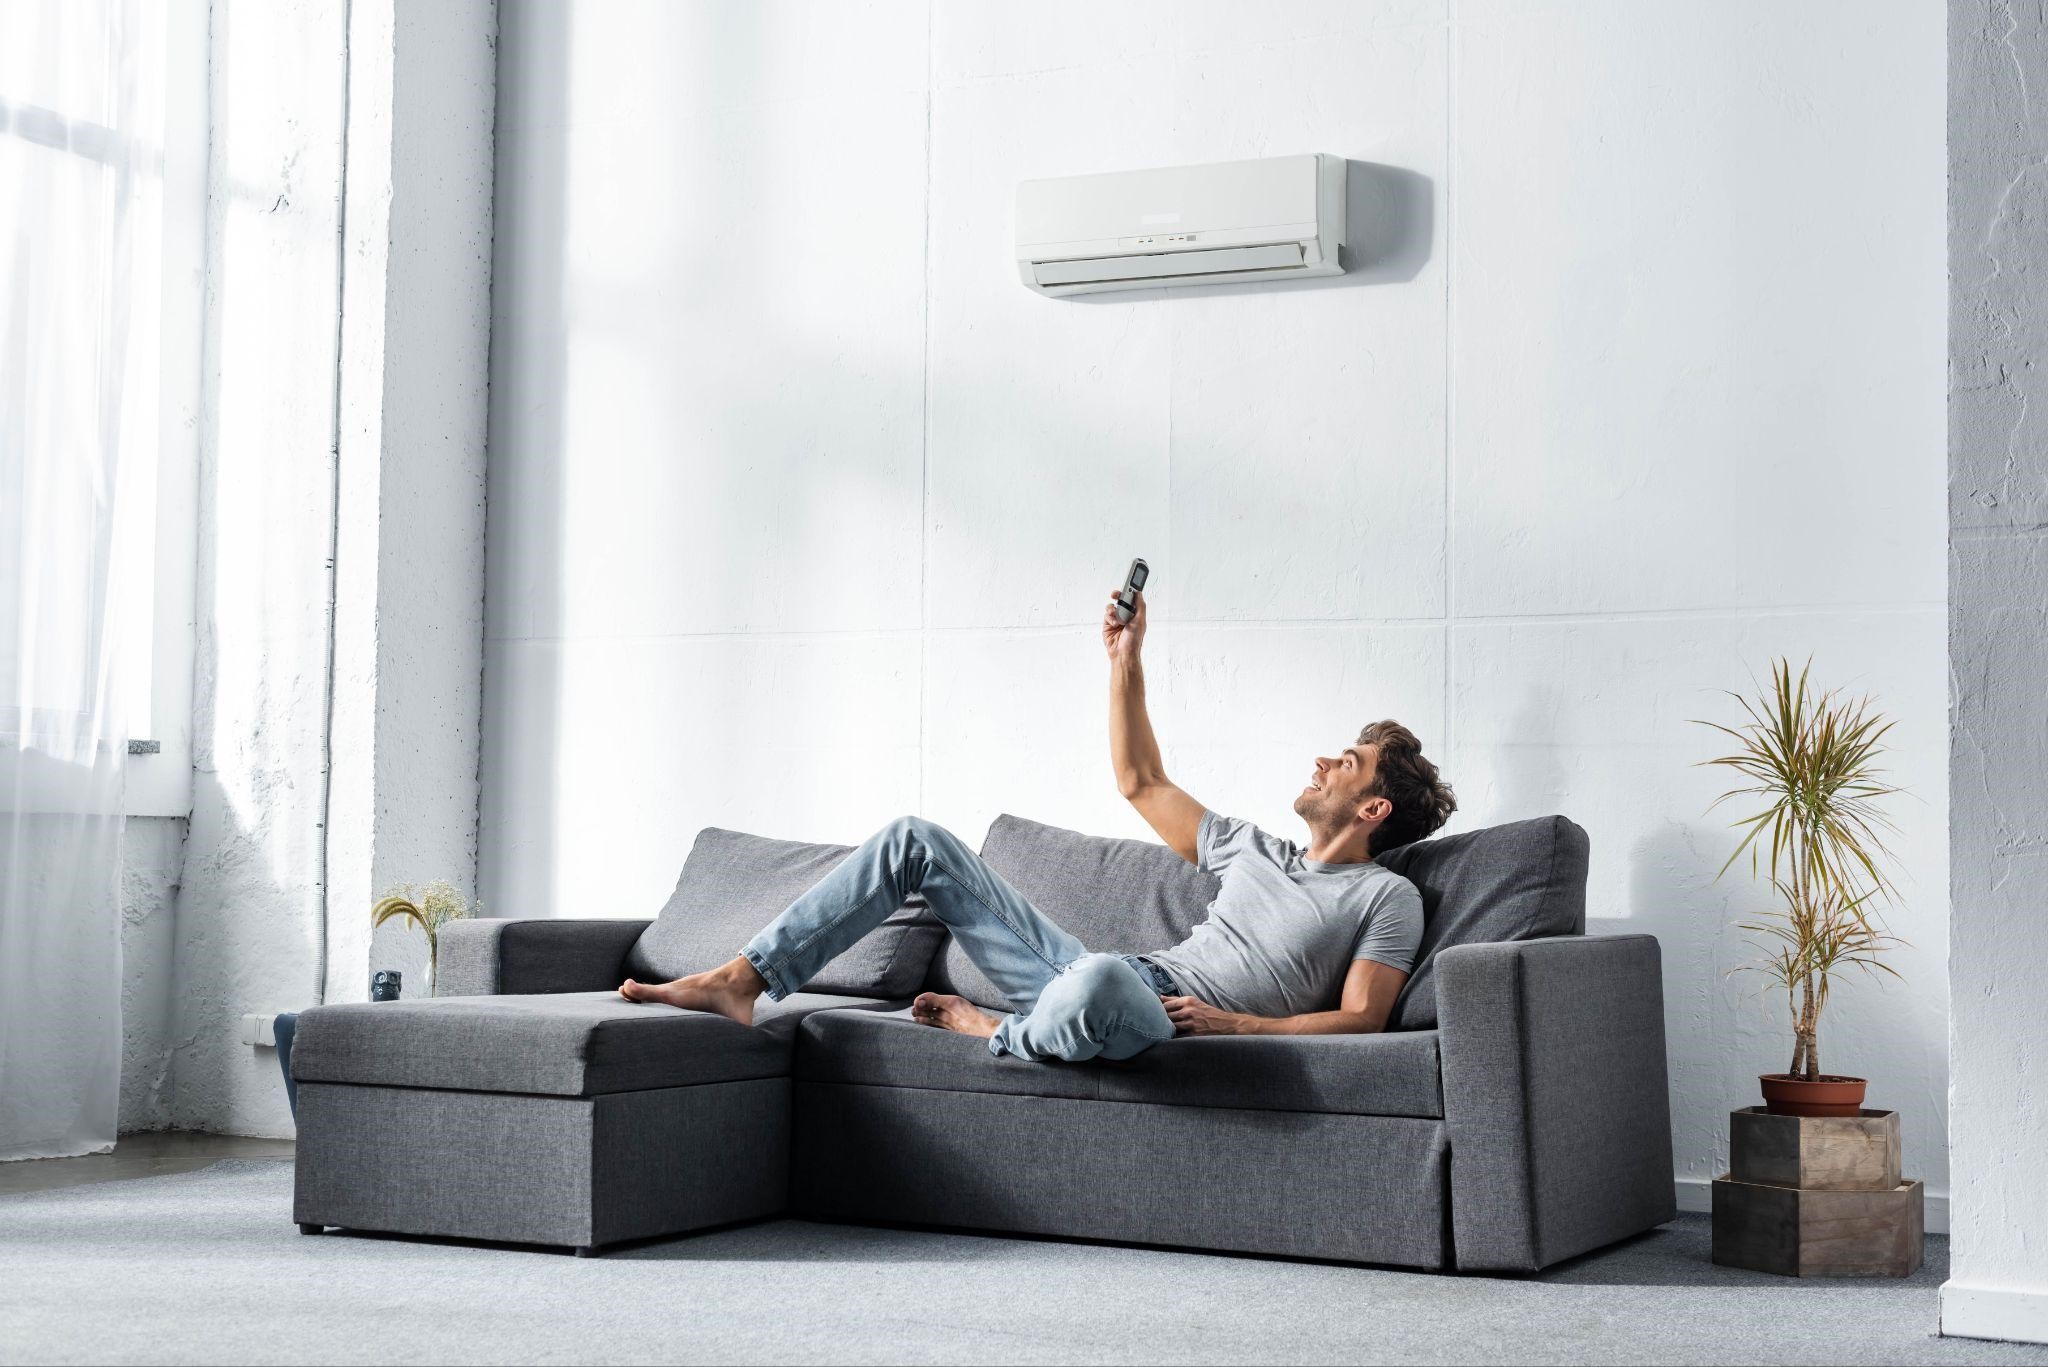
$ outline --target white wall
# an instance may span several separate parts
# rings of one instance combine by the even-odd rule
[[[176,955],[175,912],[188,822],[183,818],[130,816],[124,827],[122,862],[122,986],[121,1009],[123,1044],[118,1130],[122,1133],[170,1128],[173,1118],[174,1028],[177,1012],[174,995]]]
[[[176,1128],[263,1135],[292,1133],[275,1054],[240,1042],[240,1017],[300,1008],[316,1000],[331,566],[334,371],[346,6],[338,0],[215,0],[211,23],[212,99],[206,352],[200,457],[193,803],[177,900],[171,1119]]]
[[[2048,1147],[2048,1016],[2042,1009],[2048,966],[2048,924],[2041,916],[2041,874],[2048,824],[2040,777],[2048,760],[2048,715],[2040,682],[2048,666],[2048,557],[2043,557],[2048,464],[2029,389],[2048,344],[2048,246],[2040,227],[2048,206],[2048,112],[2033,103],[2048,78],[2048,12],[1982,0],[1954,0],[1949,27],[1950,313],[1949,485],[1954,827],[1954,942],[1949,966],[1956,1002],[1949,1035],[1956,1172],[1951,1280],[1942,1289],[1943,1334],[2048,1341],[2048,1192],[2037,1157]]]
[[[1130,555],[1155,566],[1152,698],[1172,772],[1202,799],[1293,833],[1288,803],[1311,759],[1389,714],[1420,731],[1462,792],[1461,826],[1563,810],[1593,833],[1592,929],[1651,931],[1664,942],[1679,1177],[1701,1183],[1719,1171],[1727,1114],[1790,1058],[1781,1019],[1724,973],[1747,956],[1723,922],[1763,901],[1744,881],[1710,882],[1730,847],[1699,727],[1776,652],[1813,656],[1823,677],[1874,692],[1899,723],[1902,985],[1851,987],[1832,1008],[1827,1064],[1873,1077],[1872,1102],[1906,1112],[1909,1167],[1945,1192],[1946,725],[1943,548],[1943,15],[1926,4],[1358,3],[531,4],[506,0],[501,16],[481,884],[497,915],[652,915],[701,825],[846,841],[913,809],[975,837],[1003,809],[1102,833],[1143,834],[1109,782],[1097,617]],[[1009,253],[1017,179],[1314,150],[1344,154],[1369,189],[1352,273],[1340,281],[1045,300],[1018,285]]]

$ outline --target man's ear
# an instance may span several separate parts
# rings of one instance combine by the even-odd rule
[[[1370,798],[1357,809],[1358,819],[1375,824],[1383,822],[1392,814],[1392,802],[1384,796],[1376,795]]]

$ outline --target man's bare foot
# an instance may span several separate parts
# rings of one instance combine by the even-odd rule
[[[752,1025],[754,1002],[767,986],[756,969],[742,956],[716,969],[659,984],[644,984],[628,978],[619,988],[620,995],[630,1001],[661,1003],[684,1009],[714,1012],[745,1025]]]
[[[921,993],[914,1001],[911,1010],[912,1018],[920,1023],[979,1038],[989,1038],[1000,1024],[1000,1019],[985,1012],[958,995]]]

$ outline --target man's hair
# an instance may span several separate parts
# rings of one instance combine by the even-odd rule
[[[1388,798],[1394,810],[1374,832],[1369,853],[1375,856],[1418,840],[1438,830],[1456,809],[1457,803],[1452,788],[1441,780],[1437,766],[1423,755],[1420,741],[1413,732],[1395,720],[1382,720],[1363,728],[1356,743],[1375,746],[1377,753],[1376,775],[1370,794]]]

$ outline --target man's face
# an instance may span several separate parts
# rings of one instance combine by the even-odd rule
[[[1311,779],[1294,801],[1294,810],[1311,828],[1319,831],[1349,824],[1368,797],[1376,776],[1377,758],[1376,747],[1368,744],[1355,744],[1333,755],[1315,758]]]

